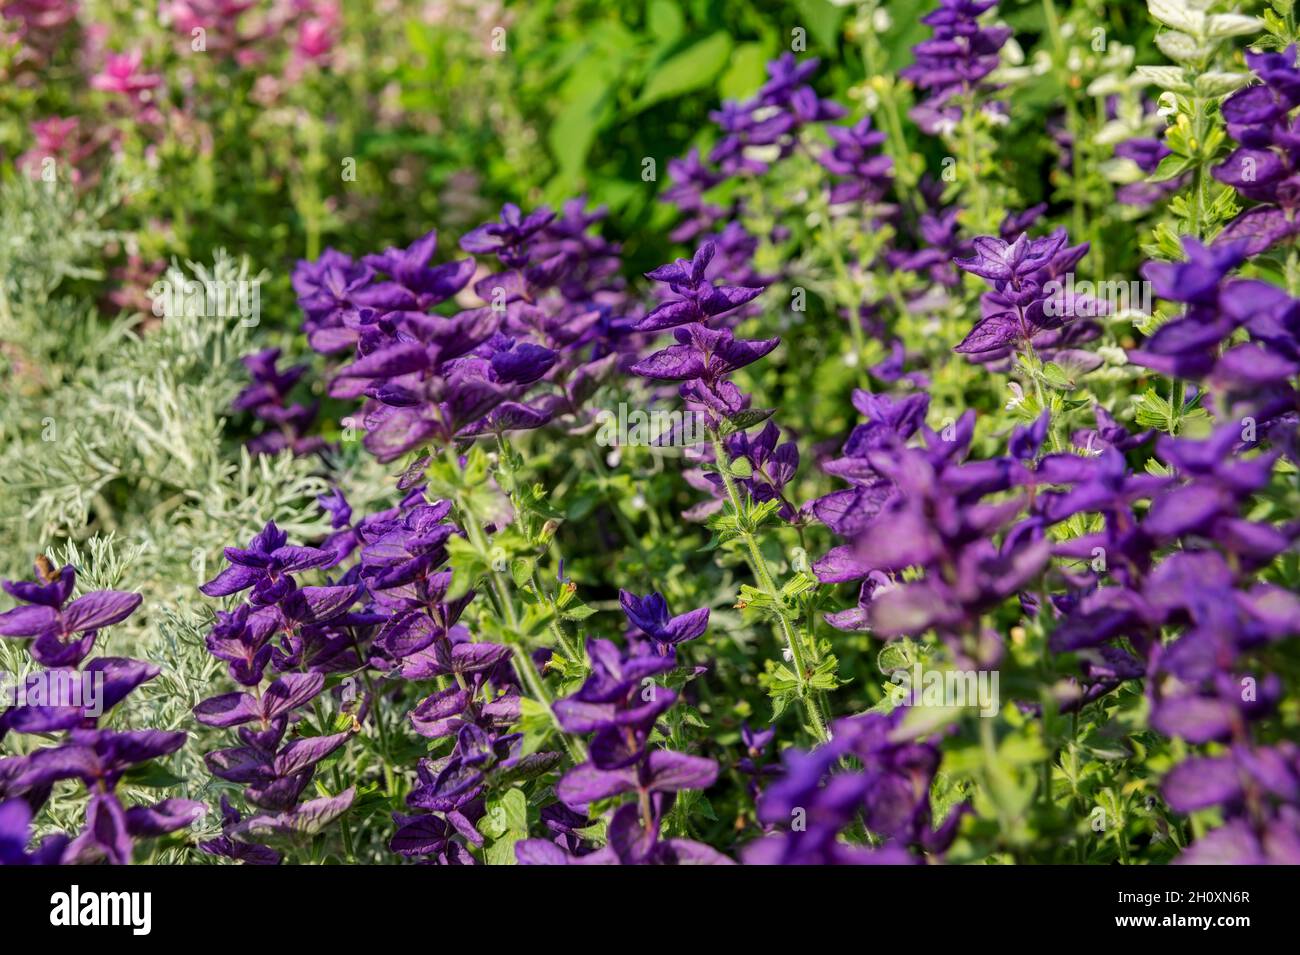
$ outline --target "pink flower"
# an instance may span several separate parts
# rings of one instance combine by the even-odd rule
[[[138,101],[144,92],[158,87],[162,81],[161,75],[140,72],[142,61],[142,52],[137,50],[129,53],[108,55],[103,70],[91,79],[91,85],[95,89],[122,94]]]
[[[16,28],[14,33],[0,32],[0,41],[7,45],[20,44],[19,59],[39,66],[47,63],[50,55],[59,42],[64,28],[76,17],[78,6],[75,0],[0,0],[0,20]]]
[[[176,32],[185,36],[188,44],[196,38],[196,31],[203,30],[204,50],[232,55],[241,47],[257,38],[242,35],[238,21],[242,15],[255,5],[255,0],[161,0],[160,13]]]
[[[300,18],[298,25],[288,76],[292,78],[308,65],[326,66],[337,41],[337,34],[342,21],[338,5],[331,0],[315,3],[308,1],[299,5]]]
[[[51,31],[63,27],[76,16],[78,4],[75,0],[12,0],[0,4],[0,15],[3,19],[20,21],[25,30]]]
[[[324,19],[313,17],[307,19],[300,24],[294,53],[303,59],[316,62],[325,58],[333,48],[334,40],[332,32],[334,24]]]
[[[104,126],[102,133],[86,134],[76,117],[50,117],[31,123],[30,130],[36,143],[18,158],[16,164],[21,171],[35,179],[42,178],[47,169],[53,168],[59,178],[83,185],[91,185],[99,176],[88,161],[116,134]]]

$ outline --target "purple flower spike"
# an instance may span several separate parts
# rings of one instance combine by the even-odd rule
[[[659,653],[649,649],[621,651],[610,641],[590,640],[587,647],[593,671],[576,694],[555,703],[554,711],[564,729],[576,733],[594,732],[589,761],[573,767],[556,783],[555,791],[567,814],[581,816],[593,802],[635,792],[637,798],[618,807],[609,822],[607,846],[581,856],[546,840],[525,840],[516,845],[516,857],[521,864],[728,864],[730,860],[706,846],[687,840],[659,838],[663,819],[678,791],[709,788],[719,775],[715,760],[649,747],[649,737],[659,717],[677,699],[675,694],[652,679],[673,669],[671,647],[700,635],[707,624],[707,608],[671,618],[661,595],[654,593],[642,598],[624,591],[620,598],[629,620],[659,647]]]
[[[706,278],[706,271],[715,254],[716,248],[712,242],[701,243],[691,260],[680,259],[646,273],[648,278],[667,285],[678,298],[659,305],[636,326],[639,331],[657,331],[689,323],[704,322],[710,318],[722,315],[756,298],[764,289],[721,285],[716,286]]]
[[[1087,253],[1087,242],[1070,248],[1064,228],[1046,237],[1033,239],[1022,233],[1013,243],[990,236],[979,236],[973,241],[973,257],[954,259],[960,269],[982,277],[993,287],[980,298],[981,318],[954,351],[984,362],[1005,357],[1017,348],[1031,345],[1041,352],[1062,339],[1055,331],[1068,322],[1079,328],[1089,323],[1073,321],[1078,313],[1091,314],[1102,304],[1067,291],[1060,279]]]

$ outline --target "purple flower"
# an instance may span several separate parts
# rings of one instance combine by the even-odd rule
[[[0,584],[7,593],[25,604],[0,614],[0,636],[14,638],[34,638],[29,649],[36,662],[55,667],[75,666],[89,653],[100,629],[121,622],[139,606],[142,598],[137,594],[108,590],[86,594],[68,603],[75,580],[75,572],[71,566],[65,566],[57,573],[37,562],[38,582],[6,581]]]
[[[522,864],[720,864],[731,862],[714,850],[689,840],[660,838],[662,822],[678,791],[707,788],[717,779],[718,766],[713,760],[662,749],[650,749],[647,743],[658,719],[673,703],[677,695],[653,679],[674,669],[673,658],[660,653],[622,652],[610,641],[590,640],[587,647],[592,673],[573,696],[556,702],[554,711],[564,729],[573,733],[594,733],[588,761],[572,767],[555,786],[556,795],[570,811],[581,814],[591,803],[634,792],[638,798],[617,808],[610,820],[606,847],[577,858],[548,840],[528,839],[516,844],[516,856]],[[707,609],[671,618],[658,593],[643,599],[624,592],[621,599],[630,620],[647,634],[662,633],[664,643],[697,637],[706,623]]]
[[[1013,32],[1009,27],[981,27],[979,18],[997,5],[995,0],[941,0],[939,7],[921,19],[934,28],[933,37],[912,47],[916,62],[898,72],[926,94],[926,98],[909,112],[911,117],[926,134],[933,135],[951,129],[960,119],[963,98],[977,92],[985,92],[989,87],[982,81],[998,67],[1000,49]]]
[[[690,323],[702,323],[713,317],[722,315],[756,298],[764,289],[723,285],[718,287],[706,279],[706,271],[717,250],[713,242],[703,242],[690,260],[680,259],[645,274],[648,278],[667,285],[677,299],[663,303],[650,312],[636,327],[641,331],[657,331]]]
[[[325,442],[320,438],[305,435],[317,416],[317,404],[288,403],[288,394],[307,369],[306,365],[297,365],[280,372],[276,367],[281,349],[271,348],[240,359],[251,374],[254,383],[243,389],[231,405],[235,411],[248,411],[268,426],[247,444],[253,454],[274,454],[287,448],[297,455],[309,454],[322,448]]]
[[[35,852],[28,853],[27,846],[31,839],[30,824],[33,810],[24,799],[14,798],[0,802],[0,865],[45,865],[58,864],[69,841],[67,836],[58,834],[45,837]]]
[[[314,548],[287,545],[287,536],[271,521],[251,540],[248,549],[229,547],[223,552],[232,565],[199,588],[207,596],[214,597],[230,595],[252,587],[254,591],[252,597],[254,603],[269,604],[285,596],[293,585],[288,575],[303,570],[327,565],[331,559],[330,552]]]
[[[886,139],[885,134],[872,128],[870,117],[865,117],[851,127],[828,126],[826,130],[834,145],[819,156],[818,160],[831,174],[842,178],[831,187],[830,200],[833,205],[852,202],[878,203],[892,184],[893,158],[878,151]]]
[[[1296,65],[1296,48],[1293,44],[1281,53],[1247,53],[1247,63],[1265,85],[1241,88],[1222,103],[1222,113],[1231,136],[1241,145],[1213,170],[1213,176],[1246,197],[1262,204],[1246,210],[1223,230],[1215,244],[1244,242],[1247,255],[1257,255],[1277,243],[1300,232],[1295,213],[1300,207],[1300,191],[1296,187],[1295,135],[1289,114],[1300,101],[1300,70]]]
[[[813,58],[800,61],[790,52],[767,64],[769,80],[754,98],[743,103],[728,102],[710,116],[719,126],[723,135],[708,157],[727,176],[743,173],[761,174],[769,168],[767,161],[754,155],[753,148],[779,145],[781,154],[786,156],[792,149],[799,130],[806,125],[842,118],[846,111],[834,101],[820,98],[807,82],[818,67],[819,61]]]
[[[919,852],[942,853],[952,841],[967,807],[955,807],[937,829],[932,824],[930,791],[941,757],[936,745],[897,739],[903,709],[887,715],[873,713],[837,721],[830,742],[808,753],[788,748],[782,755],[783,775],[769,784],[759,800],[759,818],[777,831],[746,846],[743,855],[745,863],[764,865],[849,864],[919,864],[923,859]],[[867,828],[885,841],[878,849],[845,840],[841,835],[860,818]],[[844,770],[846,756],[860,768]]]
[[[128,770],[176,751],[185,742],[186,733],[149,730],[108,730],[98,726],[103,716],[142,684],[158,675],[159,668],[140,661],[121,658],[98,658],[75,670],[94,640],[94,633],[64,648],[55,669],[37,675],[52,686],[71,686],[89,679],[97,685],[94,711],[89,700],[52,698],[28,705],[12,706],[0,716],[0,737],[10,731],[27,734],[66,733],[56,745],[36,749],[27,754],[0,759],[0,862],[87,863],[103,860],[115,865],[131,862],[135,838],[161,835],[188,825],[202,809],[201,804],[177,799],[126,809],[119,800],[116,787]],[[140,603],[140,596],[105,590],[84,596],[64,607],[75,581],[72,567],[65,567],[56,575],[44,562],[37,562],[38,582],[4,582],[4,590],[30,604],[0,616],[9,625],[33,614],[54,616],[42,626],[42,634],[72,632],[81,626],[106,626],[126,618]],[[41,807],[49,797],[54,784],[62,780],[79,780],[89,795],[84,830],[74,838],[49,837],[32,858],[25,853],[30,812]],[[34,656],[42,641],[40,636],[31,648]],[[17,623],[25,632],[31,623]]]
[[[1227,274],[1246,258],[1247,250],[1243,244],[1237,243],[1207,247],[1191,236],[1183,236],[1182,245],[1187,259],[1183,262],[1149,262],[1142,268],[1143,276],[1152,283],[1154,295],[1164,299],[1192,304],[1207,304],[1217,300],[1219,284]]]
[[[1063,228],[1046,237],[1030,240],[1026,233],[1010,243],[994,237],[982,236],[974,240],[972,258],[954,260],[962,270],[981,276],[992,284],[993,290],[981,296],[981,318],[954,351],[979,356],[984,360],[1008,354],[1014,347],[1047,344],[1051,341],[1047,334],[1081,311],[1082,297],[1065,291],[1058,279],[1071,269],[1087,252],[1088,243],[1067,247],[1067,236]],[[1101,307],[1101,303],[1090,302],[1090,311]]]
[[[466,234],[459,245],[467,252],[485,254],[495,254],[507,268],[516,269],[523,268],[533,260],[534,254],[531,243],[554,218],[554,212],[543,207],[526,216],[521,211],[518,206],[507,202],[503,207],[499,222],[484,224]]]
[[[410,295],[411,302],[402,301],[401,308],[424,311],[451,298],[468,284],[475,271],[475,262],[470,258],[431,267],[428,264],[436,248],[437,240],[436,231],[430,231],[405,249],[389,248],[382,253],[364,256],[361,262],[376,272],[389,275],[393,281]]]
[[[707,203],[703,194],[724,180],[722,173],[711,170],[701,161],[698,149],[692,149],[684,159],[669,159],[668,172],[672,185],[661,193],[660,199],[677,207],[687,218],[669,235],[673,242],[689,242],[701,235],[712,230],[725,213],[721,207]]]
[[[620,603],[629,622],[654,643],[656,650],[660,656],[673,656],[678,645],[699,637],[708,626],[709,608],[702,608],[677,616],[671,616],[664,597],[655,591],[642,598],[626,590],[620,590]]]
[[[313,349],[327,353],[343,350],[354,345],[359,337],[358,325],[361,319],[361,304],[354,297],[364,298],[363,292],[374,279],[370,268],[331,248],[327,248],[315,263],[299,260],[292,274],[292,283],[305,317],[303,328]]]

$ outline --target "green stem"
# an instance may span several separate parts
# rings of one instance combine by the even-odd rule
[[[396,780],[392,769],[390,755],[391,751],[389,745],[380,697],[375,691],[369,673],[363,674],[372,702],[372,706],[375,718],[375,724],[379,738],[381,753],[383,757],[383,768],[386,793],[391,796],[396,793]]]
[[[571,759],[577,764],[586,760],[586,751],[582,743],[565,732],[553,708],[554,699],[520,636],[522,629],[509,589],[502,575],[491,562],[489,545],[478,519],[468,505],[467,496],[457,491],[457,504],[467,536],[477,552],[488,568],[487,574],[491,593],[499,613],[506,625],[508,635],[507,639],[512,649],[514,666],[521,683],[532,698],[544,706]],[[454,465],[458,467],[453,450],[448,452]]]
[[[807,685],[807,665],[803,647],[782,608],[780,594],[755,535],[744,525],[743,506],[736,486],[730,472],[730,460],[717,430],[709,429],[718,467],[737,522],[738,532],[747,547],[750,563],[760,588],[774,603],[782,636],[790,651],[799,687],[800,696],[804,703],[811,727],[819,742],[826,742],[830,737],[824,713],[828,712],[828,706],[820,693],[811,692]]]
[[[1084,168],[1082,153],[1086,146],[1082,131],[1081,118],[1073,98],[1069,93],[1070,74],[1067,68],[1067,53],[1061,31],[1058,12],[1053,0],[1042,0],[1047,30],[1053,49],[1053,65],[1062,89],[1062,96],[1066,111],[1067,130],[1071,138],[1072,161],[1071,166],[1071,191],[1073,234],[1077,242],[1086,231],[1084,205],[1079,183],[1080,170]],[[1096,249],[1098,244],[1094,242],[1091,248]]]
[[[832,261],[838,286],[852,291],[844,302],[839,301],[838,296],[833,295],[834,304],[847,306],[849,327],[854,357],[854,372],[860,386],[864,388],[868,387],[864,357],[866,344],[858,308],[859,302],[853,300],[860,297],[856,293],[857,285],[850,275],[835,235],[828,203],[820,211],[820,236]]]
[[[1181,378],[1175,377],[1170,380],[1168,428],[1168,434],[1175,435],[1180,424],[1183,406],[1184,388]]]
[[[1048,411],[1050,415],[1050,407],[1043,389],[1039,370],[1040,360],[1030,343],[1027,353],[1030,375],[1040,409]],[[1054,416],[1051,416],[1048,425],[1048,435],[1054,452],[1059,453],[1063,450],[1058,436]]]
[[[559,611],[554,599],[544,593],[534,569],[532,576],[533,585],[538,594],[544,596],[551,608],[553,616],[549,626],[553,636],[569,660],[576,662],[581,660],[582,656],[578,647],[570,642],[559,623]]]

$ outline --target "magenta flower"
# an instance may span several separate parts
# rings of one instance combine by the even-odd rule
[[[141,71],[143,54],[138,49],[129,53],[107,55],[103,70],[91,78],[91,86],[96,89],[128,96],[133,102],[140,103],[143,94],[162,85],[162,77],[157,74],[145,73]]]

